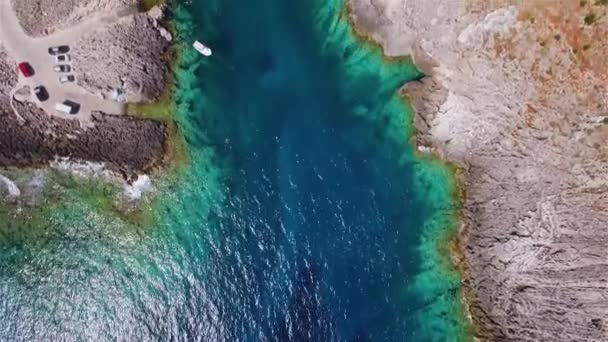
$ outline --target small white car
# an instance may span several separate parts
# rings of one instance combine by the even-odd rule
[[[70,65],[57,65],[53,68],[55,72],[64,72],[66,73],[71,71],[71,69]]]
[[[59,77],[60,84],[61,83],[74,82],[75,80],[75,79],[74,75],[66,75]]]
[[[78,113],[80,109],[80,104],[76,102],[70,100],[66,100],[62,103],[56,103],[55,105],[55,109],[60,112],[67,114],[71,114],[74,115]]]
[[[63,55],[59,55],[55,56],[55,64],[59,64],[66,63],[71,61],[70,55],[66,54],[61,54]]]
[[[72,107],[68,105],[61,103],[56,103],[55,106],[55,110],[67,114],[71,114],[72,110]]]

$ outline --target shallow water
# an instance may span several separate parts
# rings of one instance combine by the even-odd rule
[[[66,181],[46,194],[51,202],[29,227],[18,226],[1,228],[0,315],[6,324],[0,331],[0,339],[56,339],[307,341],[448,341],[464,339],[466,327],[458,303],[458,279],[441,261],[436,242],[454,227],[453,185],[447,169],[434,161],[417,159],[408,141],[410,132],[408,107],[395,95],[399,85],[422,76],[407,59],[385,62],[376,48],[353,39],[340,2],[211,0],[177,3],[173,19],[184,47],[176,68],[176,113],[190,161],[159,189],[160,195],[141,216],[153,218],[139,222],[116,214],[101,194],[112,192],[104,187]],[[205,60],[186,46],[196,38],[213,47],[214,57]]]

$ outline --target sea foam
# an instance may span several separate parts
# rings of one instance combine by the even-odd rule
[[[15,198],[20,197],[21,193],[20,189],[19,189],[15,183],[8,178],[2,175],[0,175],[0,184],[4,184],[3,188],[4,187],[8,193],[8,197],[11,198]]]
[[[137,179],[131,183],[126,181],[116,173],[106,168],[104,163],[74,161],[67,158],[58,158],[50,164],[52,168],[68,175],[84,178],[96,178],[116,185],[123,189],[122,194],[126,200],[132,201],[140,199],[145,193],[149,193],[153,190],[152,181],[148,175],[138,175]]]

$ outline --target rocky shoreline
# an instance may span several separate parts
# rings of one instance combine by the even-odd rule
[[[503,341],[608,341],[608,186],[608,58],[608,43],[599,38],[608,31],[608,7],[599,2],[575,1],[561,3],[470,0],[350,0],[352,17],[358,28],[383,46],[389,56],[410,55],[428,77],[403,87],[416,112],[417,145],[433,151],[461,168],[463,196],[461,247],[468,307],[479,327],[476,338]],[[51,117],[27,101],[11,99],[10,91],[18,81],[15,65],[0,44],[0,167],[44,166],[59,157],[102,163],[128,180],[139,174],[150,172],[164,161],[168,133],[165,123],[103,113],[96,114],[93,128],[82,128],[77,122]],[[75,67],[84,73],[79,85],[100,97],[108,98],[113,90],[120,89],[126,101],[151,101],[162,93],[166,68],[161,57],[168,44],[166,33],[159,29],[157,17],[137,13],[137,0],[84,0],[78,1],[12,0],[25,31],[34,36],[43,36],[79,23],[90,14],[119,7],[124,17],[99,34],[83,37],[75,51]],[[13,106],[21,116],[14,115]]]
[[[89,16],[110,11],[116,12],[120,19],[83,37],[76,43],[72,52],[73,68],[79,73],[78,84],[85,90],[107,100],[118,92],[122,101],[133,103],[150,102],[162,95],[166,85],[165,77],[168,71],[163,55],[169,47],[170,35],[161,25],[162,10],[156,7],[153,11],[138,13],[139,0],[38,1],[19,1],[11,1],[25,31],[34,36],[43,36],[84,22]],[[49,115],[28,100],[29,89],[25,89],[25,96],[11,99],[11,91],[17,83],[16,61],[12,60],[4,49],[0,40],[0,167],[37,167],[44,166],[59,157],[67,157],[76,161],[99,162],[128,180],[136,178],[137,174],[149,173],[164,163],[169,136],[167,124],[163,122],[101,112],[94,114],[91,127],[84,128],[75,120],[66,120]]]
[[[475,337],[485,340],[512,341],[608,341],[608,230],[608,149],[605,142],[608,137],[608,62],[605,58],[608,44],[600,38],[608,27],[607,6],[600,3],[571,1],[563,3],[525,2],[514,5],[508,1],[457,0],[448,2],[437,0],[419,2],[399,0],[350,0],[351,12],[357,27],[382,45],[387,55],[412,55],[415,63],[429,76],[403,88],[416,112],[417,145],[430,148],[462,169],[460,182],[464,191],[462,217],[465,228],[461,233],[461,252],[464,257],[466,302],[479,328]]]
[[[22,124],[11,114],[6,113],[0,114],[0,167],[10,166],[21,167],[44,166],[58,157],[68,157],[74,160],[100,162],[105,164],[107,168],[130,180],[139,173],[150,173],[162,163],[167,135],[165,123],[154,121],[108,115],[100,113],[94,119],[94,127],[82,129],[77,121],[64,120],[49,116],[41,110],[30,104],[14,102],[26,123]]]

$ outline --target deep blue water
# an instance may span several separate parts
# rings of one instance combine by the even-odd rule
[[[214,57],[195,73],[205,102],[189,115],[198,130],[206,132],[205,139],[190,139],[191,147],[213,145],[227,165],[228,206],[217,214],[218,234],[206,267],[204,286],[208,287],[219,314],[218,319],[229,339],[299,341],[347,340],[400,341],[407,339],[416,330],[413,316],[422,303],[408,293],[408,287],[418,268],[417,244],[425,209],[413,192],[413,165],[400,159],[412,157],[405,130],[401,142],[387,137],[381,124],[355,116],[356,107],[366,102],[379,113],[408,75],[404,74],[390,87],[379,87],[380,75],[363,74],[360,78],[347,78],[343,69],[348,53],[322,51],[323,33],[315,27],[315,6],[305,1],[268,0],[252,2],[227,0],[214,3],[201,2],[188,7],[197,26],[190,34],[214,47]]]

